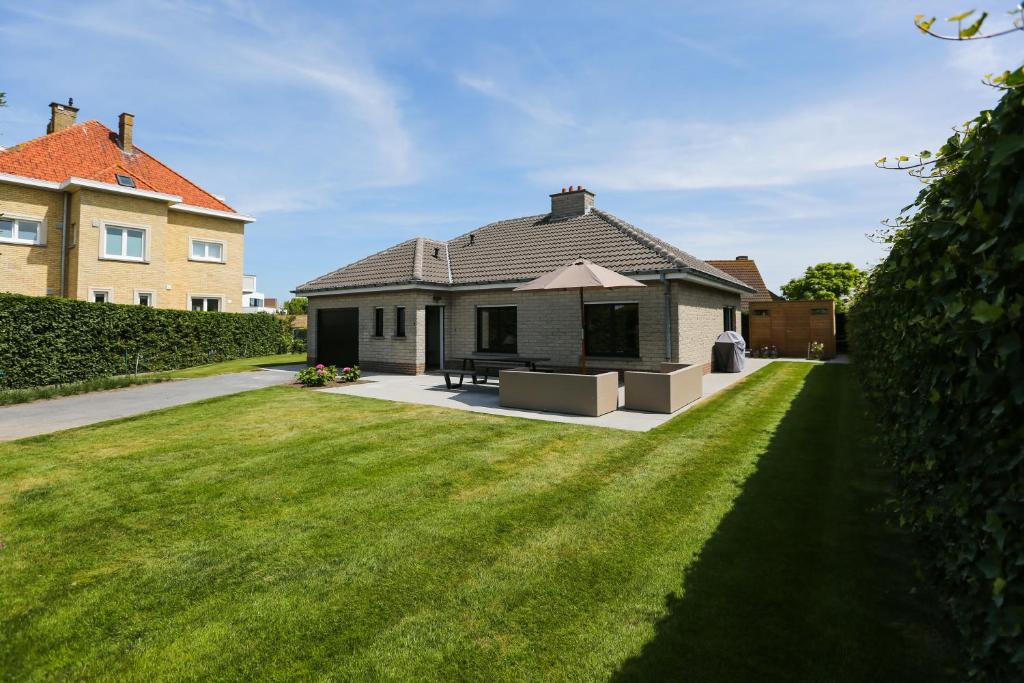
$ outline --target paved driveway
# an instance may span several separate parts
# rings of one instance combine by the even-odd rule
[[[202,400],[292,382],[295,373],[287,370],[259,370],[256,371],[166,382],[33,402],[0,408],[0,441],[24,438],[134,415]]]

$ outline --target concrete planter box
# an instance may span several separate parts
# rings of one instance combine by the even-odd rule
[[[618,374],[614,372],[591,375],[533,372],[526,368],[500,371],[499,400],[501,406],[506,407],[597,417],[616,410],[618,406]]]
[[[698,365],[685,366],[677,364],[664,363],[661,373],[628,371],[624,373],[625,382],[625,409],[630,410],[661,413],[673,413],[703,396],[703,368]]]

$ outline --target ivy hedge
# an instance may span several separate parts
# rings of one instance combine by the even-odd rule
[[[1024,92],[1010,90],[994,110],[983,112],[966,132],[955,134],[940,151],[933,176],[912,205],[904,209],[898,230],[891,237],[891,252],[873,271],[850,313],[851,347],[876,413],[880,444],[899,475],[898,516],[923,539],[931,571],[942,588],[965,645],[972,676],[988,680],[1024,680],[1024,355],[1024,173]]]
[[[0,387],[18,388],[67,383],[138,372],[176,369],[236,358],[267,355],[288,351],[290,335],[287,323],[270,315],[182,311],[116,304],[99,304],[67,299],[0,294]]]

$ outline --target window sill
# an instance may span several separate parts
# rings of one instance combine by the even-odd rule
[[[23,246],[27,246],[31,247],[34,246],[38,247],[40,246],[45,247],[46,243],[23,240],[11,238],[0,238],[0,243],[14,245]]]
[[[189,256],[188,261],[192,262],[201,263],[218,264],[222,265],[227,264],[225,260],[202,259],[198,258],[190,257]]]
[[[148,265],[151,261],[144,259],[128,258],[124,257],[108,256],[105,255],[98,258],[102,261],[113,261],[127,263],[132,263]]]

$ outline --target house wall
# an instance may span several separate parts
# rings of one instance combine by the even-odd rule
[[[72,193],[69,202],[69,228],[66,274],[66,296],[88,300],[92,289],[110,289],[113,303],[133,304],[136,291],[152,292],[156,307],[182,309],[190,308],[189,296],[193,294],[221,296],[224,311],[241,311],[244,246],[244,224],[238,221],[168,210],[166,202],[84,189]],[[0,242],[0,291],[39,296],[58,295],[60,287],[60,259],[64,193],[0,183],[0,213],[43,220],[46,231],[46,244],[35,246]],[[108,260],[101,255],[104,222],[147,229],[147,262]],[[225,264],[189,261],[191,237],[221,241],[225,246]]]
[[[707,373],[711,368],[713,344],[724,329],[723,307],[735,306],[735,330],[740,330],[740,295],[712,288],[677,282],[674,297],[676,314],[679,321],[677,332],[678,362],[682,363],[703,365]]]
[[[438,303],[433,300],[434,293],[420,290],[403,290],[393,292],[309,297],[307,344],[307,355],[310,363],[317,363],[317,312],[324,309],[357,307],[359,311],[359,361],[361,369],[375,371],[408,374],[417,374],[425,372],[425,351],[426,347],[425,326],[426,306]],[[395,337],[396,306],[406,307],[406,337]],[[378,307],[384,307],[384,337],[374,337],[374,309]]]
[[[46,245],[26,245],[0,241],[0,291],[37,296],[58,293],[60,282],[60,253],[61,235],[59,226],[63,218],[63,193],[46,190],[0,183],[0,214],[39,220],[45,224]]]
[[[309,297],[309,316],[308,355],[311,362],[316,362],[316,310],[357,306],[360,310],[360,363],[363,369],[409,373],[423,373],[425,366],[425,306],[433,304],[445,304],[445,364],[451,366],[476,351],[476,309],[480,306],[513,305],[517,307],[517,351],[520,355],[550,358],[543,365],[569,369],[578,368],[580,347],[580,320],[578,292],[512,292],[510,288],[471,291],[448,291],[402,290],[390,292]],[[640,357],[636,359],[588,356],[588,369],[637,369],[658,370],[664,361],[698,364],[709,370],[713,344],[723,329],[723,306],[735,306],[739,322],[739,295],[680,281],[671,282],[670,348],[666,354],[665,342],[663,289],[660,282],[649,280],[644,288],[584,292],[584,302],[634,302],[639,304],[640,328]],[[407,339],[393,339],[395,306],[407,306]],[[385,338],[373,338],[373,310],[377,306],[385,307]]]

